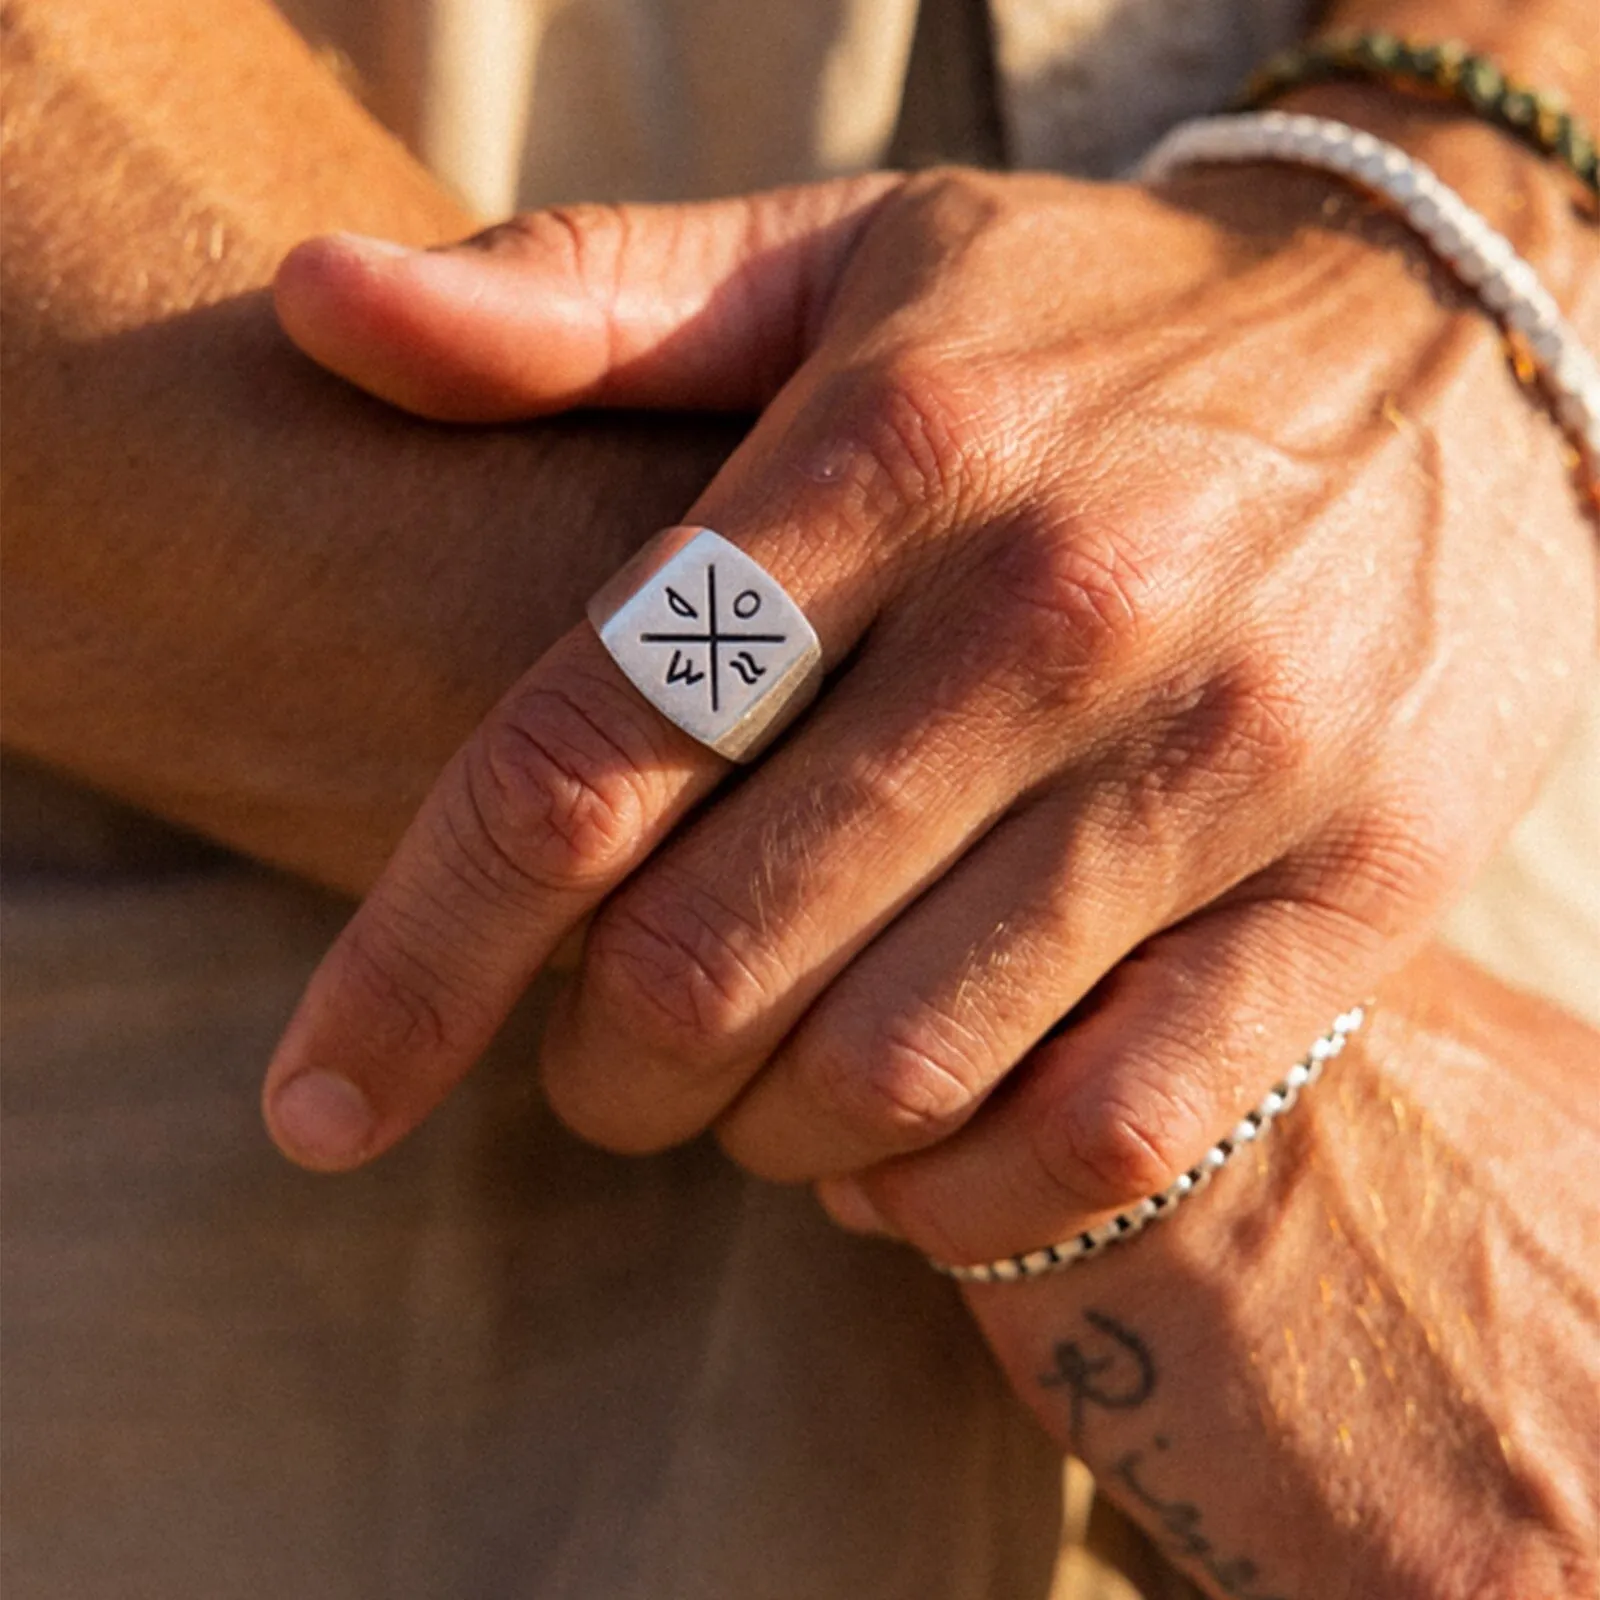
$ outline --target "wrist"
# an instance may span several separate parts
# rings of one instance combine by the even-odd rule
[[[1388,375],[1371,402],[1397,429],[1430,446],[1432,476],[1443,474],[1459,496],[1516,508],[1516,524],[1547,526],[1572,553],[1571,581],[1594,584],[1597,552],[1589,517],[1595,493],[1568,433],[1527,381],[1534,374],[1524,345],[1507,340],[1490,305],[1404,220],[1399,207],[1317,167],[1288,157],[1242,166],[1200,157],[1194,165],[1162,169],[1162,191],[1237,231],[1263,215],[1276,216],[1277,264],[1303,280],[1309,251],[1324,289],[1343,306],[1344,333],[1334,360],[1347,377],[1369,338],[1391,353],[1387,365],[1374,353],[1365,364]],[[1282,97],[1283,109],[1359,127],[1415,156],[1512,244],[1592,349],[1600,340],[1600,234],[1577,208],[1581,190],[1565,171],[1470,114],[1362,82],[1308,87]]]
[[[1310,85],[1285,93],[1273,102],[1275,109],[1332,118],[1365,130],[1420,159],[1515,246],[1593,346],[1600,345],[1600,229],[1585,212],[1582,188],[1563,168],[1457,104],[1432,100],[1376,82],[1350,81]]]
[[[1427,100],[1375,82],[1318,83],[1283,95],[1277,104],[1283,110],[1333,118],[1365,130],[1420,159],[1506,238],[1535,271],[1591,352],[1600,349],[1600,228],[1587,208],[1587,197],[1569,172],[1459,105]],[[1458,367],[1457,411],[1510,417],[1513,407],[1540,425],[1521,450],[1507,436],[1488,459],[1502,458],[1512,480],[1526,489],[1528,467],[1546,461],[1535,476],[1551,491],[1540,503],[1574,534],[1591,588],[1600,586],[1600,548],[1594,537],[1594,512],[1600,500],[1584,480],[1569,439],[1554,436],[1554,419],[1536,416],[1535,394],[1519,392],[1520,363],[1501,354],[1504,342],[1484,306],[1477,305],[1474,317],[1489,336],[1496,372]],[[1472,302],[1473,292],[1458,285],[1464,301]],[[1418,240],[1417,247],[1432,262],[1431,253]]]
[[[1405,40],[1439,43],[1458,40],[1522,82],[1564,95],[1591,124],[1600,116],[1600,77],[1596,76],[1592,0],[1428,0],[1332,0],[1319,13],[1310,41],[1363,32],[1382,32]]]
[[[1587,1440],[1593,1375],[1584,1315],[1572,1315],[1565,1286],[1580,1282],[1585,1216],[1574,1204],[1594,1149],[1571,1100],[1595,1041],[1592,1031],[1485,978],[1460,959],[1431,950],[1391,983],[1373,1023],[1274,1138],[1257,1144],[1194,1205],[1078,1276],[971,1290],[968,1298],[1019,1391],[1175,1561],[1223,1593],[1216,1570],[1254,1569],[1247,1593],[1321,1593],[1335,1576],[1349,1593],[1508,1600],[1517,1595],[1588,1592],[1584,1537],[1595,1479]],[[1537,1323],[1549,1343],[1520,1336]]]

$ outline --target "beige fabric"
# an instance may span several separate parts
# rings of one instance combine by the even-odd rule
[[[1044,1439],[1007,1396],[951,1289],[903,1252],[844,1240],[803,1194],[746,1182],[708,1145],[641,1162],[605,1157],[560,1132],[541,1108],[528,1070],[532,1005],[439,1119],[376,1169],[334,1183],[294,1171],[265,1146],[256,1111],[259,1072],[284,1017],[345,908],[260,872],[229,865],[131,877],[12,874],[4,906],[5,1498],[3,1591],[17,1600],[536,1600],[1034,1600],[1045,1591],[1056,1548],[1057,1464]]]
[[[1454,912],[1445,930],[1452,942],[1504,978],[1552,998],[1600,1027],[1600,676],[1589,687],[1584,707],[1560,752],[1535,805]]]
[[[1171,124],[1223,104],[1255,63],[1303,34],[1317,4],[1312,0],[990,0],[1011,157],[1017,165],[1069,169],[1093,176],[1112,176],[1127,167]]]
[[[284,9],[307,29],[341,46],[351,57],[372,105],[457,192],[484,215],[569,199],[677,199],[711,195],[858,170],[881,161],[896,122],[918,0],[810,0],[785,5],[734,0],[378,0],[382,27],[346,0],[289,0]]]
[[[431,166],[486,216],[561,199],[686,199],[862,170],[885,160],[900,107],[918,0],[815,0],[761,4],[743,0],[378,0],[377,7],[354,7],[351,0],[285,0],[290,15],[349,51],[373,105]],[[992,0],[992,28],[1011,158],[1017,163],[1107,174],[1127,164],[1171,122],[1220,103],[1253,63],[1301,32],[1315,0]]]

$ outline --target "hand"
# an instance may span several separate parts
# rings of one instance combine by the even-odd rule
[[[1599,1238],[1592,1180],[1600,1146],[1591,1081],[1600,1035],[1440,950],[1430,950],[1385,986],[1369,1024],[1268,1139],[1242,1153],[1204,1194],[1126,1246],[1048,1279],[969,1290],[968,1301],[1013,1386],[1055,1438],[1089,1462],[1100,1489],[1150,1532],[1158,1546],[1211,1596],[1360,1595],[1395,1600],[1519,1600],[1600,1593],[1594,1530],[1600,1501],[1600,1313],[1594,1292]]]
[[[577,978],[545,1037],[543,1075],[556,1110],[582,1134],[620,1150],[653,1150],[709,1126],[751,1171],[790,1181],[866,1171],[874,1205],[924,1249],[958,1260],[1034,1246],[1167,1182],[1417,938],[1520,807],[1568,707],[1592,637],[1593,559],[1551,428],[1515,389],[1484,317],[1414,277],[1410,248],[1324,180],[1277,170],[1199,174],[1163,194],[1034,176],[877,177],[707,206],[533,214],[452,252],[405,256],[336,240],[305,247],[280,274],[279,312],[303,347],[383,396],[435,418],[504,419],[584,403],[767,408],[690,515],[744,545],[809,611],[834,677],[822,701],[748,778],[695,816],[727,771],[645,705],[581,626],[516,685],[444,773],[381,881],[318,972],[267,1076],[268,1117],[290,1153],[329,1169],[367,1159],[416,1124],[460,1076],[558,939],[598,905]],[[833,1186],[834,1211],[861,1221],[868,1191]]]

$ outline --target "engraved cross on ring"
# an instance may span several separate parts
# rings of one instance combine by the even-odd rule
[[[820,678],[820,645],[804,614],[776,580],[740,549],[707,528],[666,529],[593,598],[588,613],[606,649],[638,689],[680,728],[732,760],[750,760],[814,695]]]

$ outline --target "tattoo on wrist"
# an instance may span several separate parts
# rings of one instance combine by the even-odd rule
[[[1089,1306],[1081,1313],[1087,1332],[1054,1344],[1052,1369],[1039,1377],[1042,1388],[1065,1390],[1068,1403],[1068,1439],[1075,1453],[1083,1454],[1086,1425],[1090,1411],[1138,1411],[1150,1401],[1158,1385],[1158,1369],[1149,1344],[1138,1332],[1107,1312]],[[1247,1556],[1224,1557],[1206,1532],[1201,1507],[1184,1499],[1167,1499],[1151,1484],[1156,1458],[1171,1447],[1168,1436],[1156,1432],[1145,1447],[1127,1451],[1111,1464],[1108,1476],[1153,1524],[1155,1540],[1163,1552],[1202,1571],[1219,1592],[1236,1600],[1285,1600],[1257,1587],[1262,1577],[1258,1564]]]
[[[1101,1338],[1088,1352],[1074,1339],[1056,1343],[1053,1353],[1056,1368],[1039,1379],[1044,1388],[1065,1388],[1069,1399],[1068,1437],[1075,1453],[1082,1454],[1084,1417],[1088,1407],[1109,1410],[1136,1410],[1155,1392],[1156,1370],[1148,1346],[1138,1335],[1105,1312],[1086,1307],[1082,1318]]]

